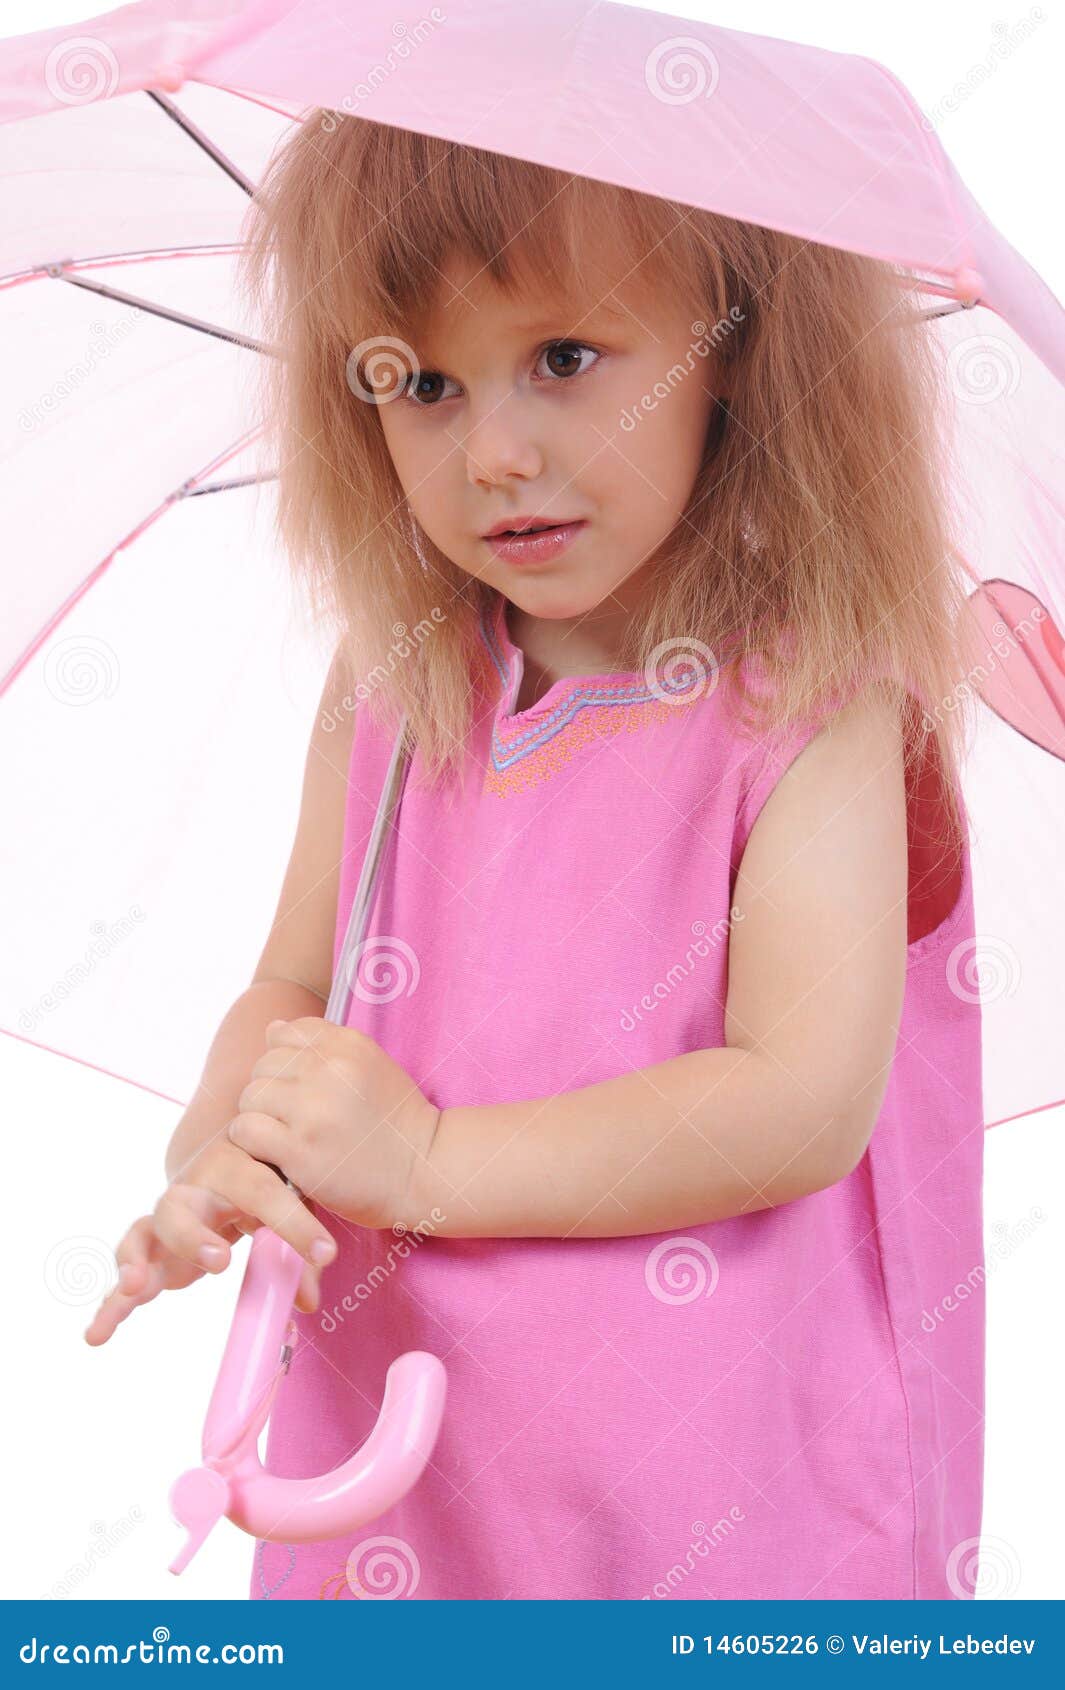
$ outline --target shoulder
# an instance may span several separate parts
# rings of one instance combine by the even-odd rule
[[[901,705],[880,690],[871,688],[818,719],[810,719],[760,735],[747,754],[741,769],[738,805],[744,842],[764,816],[760,835],[775,825],[788,826],[806,818],[811,824],[819,813],[825,822],[845,808],[856,824],[860,817],[888,805],[893,813],[904,814],[904,764]]]

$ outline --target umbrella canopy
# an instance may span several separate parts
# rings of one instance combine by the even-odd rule
[[[985,1117],[988,1125],[1065,1100],[1065,1062],[1055,1022],[1057,963],[1065,933],[1057,863],[1065,813],[1063,467],[1055,447],[1065,436],[1063,311],[1049,289],[982,213],[905,87],[874,62],[616,5],[547,0],[535,7],[457,0],[405,27],[377,0],[342,9],[321,0],[148,0],[78,26],[0,44],[0,326],[10,406],[0,427],[0,481],[8,532],[0,678],[9,820],[4,839],[4,926],[16,964],[2,986],[0,1028],[185,1102],[221,1014],[251,977],[276,901],[298,808],[303,754],[329,656],[292,597],[271,528],[272,468],[258,451],[250,378],[262,352],[231,285],[231,267],[250,193],[276,144],[313,105],[512,155],[878,258],[921,280],[928,333],[938,339],[953,430],[955,559],[974,592],[973,669],[958,682],[985,698],[963,785],[972,825],[977,942],[946,958],[954,989],[983,1003]]]

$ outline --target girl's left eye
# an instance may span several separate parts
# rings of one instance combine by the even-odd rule
[[[581,366],[579,360],[582,353],[588,352],[595,361],[601,355],[593,349],[581,343],[570,341],[555,341],[543,350],[541,358],[559,355],[564,359],[572,360],[576,357],[578,361],[578,368],[571,367],[554,373],[556,379],[567,379],[572,376],[583,373],[585,369],[592,366]]]
[[[554,341],[544,348],[537,360],[537,370],[544,359],[551,358],[564,366],[560,369],[552,367],[546,379],[555,383],[570,379],[593,366],[581,363],[581,354],[588,354],[591,360],[598,360],[601,354],[594,349],[581,343],[570,341]],[[407,377],[404,392],[405,399],[418,408],[433,408],[439,400],[452,396],[446,392],[446,385],[453,380],[434,370],[421,370]],[[443,384],[445,391],[440,391],[436,384]]]

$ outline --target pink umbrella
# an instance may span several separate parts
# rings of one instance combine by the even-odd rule
[[[7,785],[17,826],[5,830],[4,927],[20,966],[3,984],[2,1030],[185,1102],[215,1026],[244,983],[286,860],[310,715],[328,658],[288,603],[285,572],[264,520],[274,466],[260,461],[248,376],[265,350],[231,290],[230,267],[248,197],[276,142],[315,105],[531,160],[881,259],[920,283],[928,333],[939,340],[951,390],[957,566],[972,584],[973,669],[958,681],[986,701],[964,783],[972,830],[977,942],[951,958],[957,989],[983,1005],[985,1122],[989,1126],[1065,1102],[1056,992],[1065,921],[1055,888],[1065,812],[1065,668],[1062,543],[1065,340],[1059,302],[975,204],[907,90],[875,62],[617,6],[550,0],[535,7],[459,0],[407,30],[376,0],[341,9],[326,0],[146,0],[88,23],[0,45],[0,284],[9,411],[0,458],[9,584],[0,655]]]

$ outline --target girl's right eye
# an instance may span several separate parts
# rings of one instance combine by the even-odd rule
[[[420,370],[406,377],[404,398],[417,408],[431,408],[437,399],[448,396],[435,391],[425,392],[426,388],[433,388],[434,384],[445,383],[450,379],[437,372],[425,370]]]

